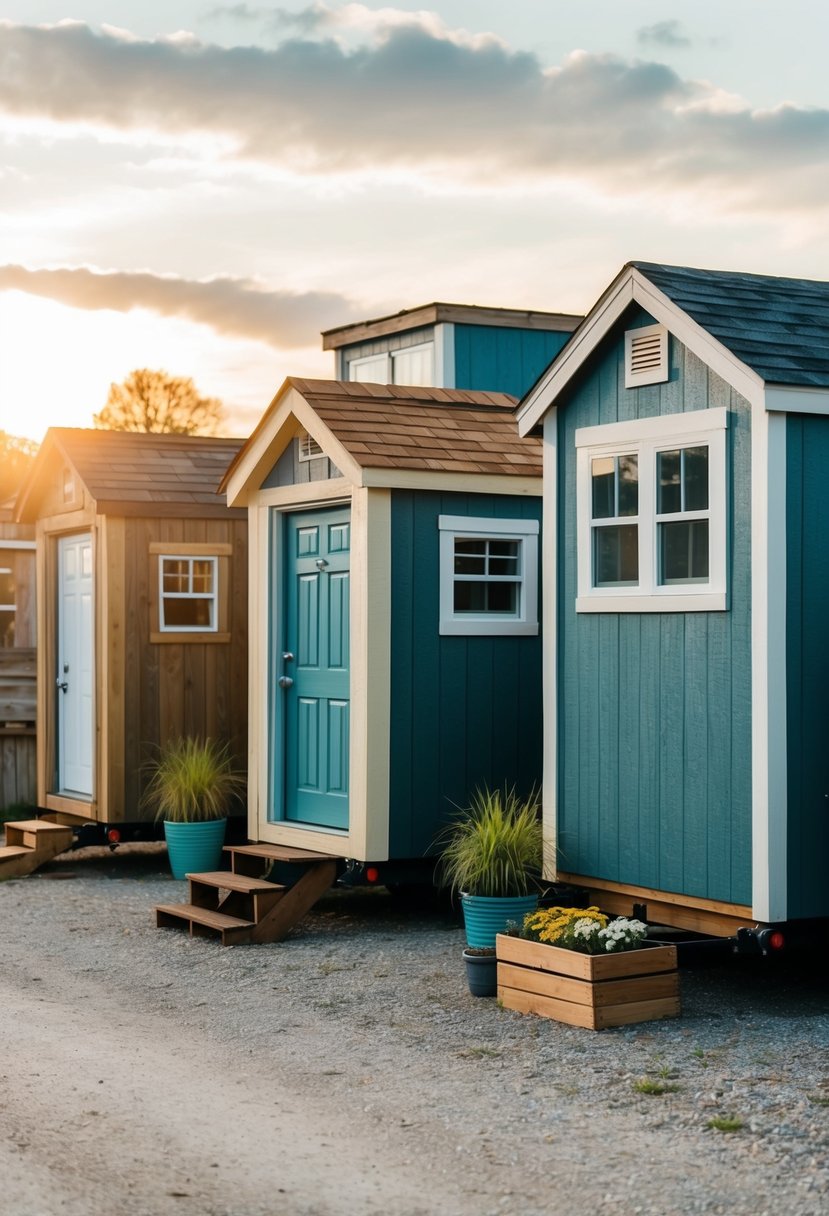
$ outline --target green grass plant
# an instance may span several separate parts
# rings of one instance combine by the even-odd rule
[[[665,1094],[678,1092],[681,1087],[677,1084],[646,1077],[635,1081],[633,1087],[635,1092],[651,1096],[661,1096]]]
[[[712,1130],[716,1130],[726,1133],[733,1133],[742,1129],[744,1125],[743,1119],[738,1116],[715,1116],[708,1120],[707,1127]]]
[[[169,822],[202,822],[224,818],[233,800],[241,796],[245,788],[244,776],[234,770],[229,745],[218,743],[211,739],[181,738],[169,742],[161,748],[157,757],[149,766],[150,777],[141,802],[155,811],[157,819]]]
[[[543,855],[542,826],[539,811],[539,798],[534,790],[523,801],[512,787],[492,790],[483,788],[476,792],[469,806],[460,812],[441,834],[437,842],[443,849],[438,868],[438,881],[454,892],[477,896],[513,897],[530,894],[535,888],[534,879],[540,875]]]

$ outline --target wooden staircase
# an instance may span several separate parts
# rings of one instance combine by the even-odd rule
[[[10,821],[5,824],[5,846],[0,848],[0,879],[19,877],[29,874],[70,847],[73,841],[73,833],[71,828],[43,820],[28,820]]]
[[[165,928],[187,928],[191,936],[218,937],[222,945],[277,942],[283,939],[333,883],[337,872],[337,859],[333,856],[296,848],[263,844],[252,844],[240,846],[226,846],[224,852],[230,855],[232,870],[187,875],[191,895],[188,903],[159,905],[155,909],[157,926]],[[297,880],[289,886],[272,882],[266,876],[275,863],[282,863],[302,869]]]

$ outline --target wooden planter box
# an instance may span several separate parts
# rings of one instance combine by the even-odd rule
[[[503,1006],[524,1013],[532,1013],[582,1027],[597,1029],[680,1015],[679,985],[676,946],[660,946],[598,956],[582,954],[550,945],[499,934],[496,939],[498,996]]]

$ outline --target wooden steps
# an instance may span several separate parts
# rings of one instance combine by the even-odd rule
[[[264,844],[224,847],[231,860],[231,870],[187,875],[190,891],[188,903],[156,906],[156,924],[163,928],[186,928],[192,936],[217,936],[223,945],[276,942],[283,939],[336,879],[337,859],[329,855],[302,849]],[[298,879],[289,885],[273,882],[265,876],[275,862],[300,867]]]
[[[0,848],[0,879],[19,877],[29,874],[70,847],[73,842],[73,829],[45,820],[30,820],[10,821],[5,824],[5,846]]]

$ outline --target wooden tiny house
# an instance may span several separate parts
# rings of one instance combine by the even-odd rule
[[[605,908],[684,928],[729,935],[742,926],[828,916],[829,652],[825,639],[829,607],[829,481],[829,284],[631,262],[622,270],[518,409],[524,435],[543,427],[545,483],[544,627],[545,631],[545,832],[561,878],[583,884]]]
[[[12,522],[12,508],[0,506],[0,812],[13,804],[33,805],[36,797],[36,744],[35,740],[36,692],[35,527]]]
[[[250,600],[251,604],[249,834],[253,841],[313,850],[362,862],[411,861],[422,864],[438,829],[479,784],[509,782],[525,792],[540,779],[541,747],[537,558],[540,534],[540,443],[517,437],[512,398],[497,393],[292,379],[286,381],[222,483],[232,507],[247,507],[250,530]]]
[[[71,822],[134,823],[141,819],[142,766],[161,742],[184,734],[229,739],[242,766],[246,752],[247,607],[247,526],[244,512],[229,507],[216,491],[223,473],[241,445],[239,440],[55,428],[48,432],[17,504],[17,520],[36,526],[38,572],[38,722],[37,804]]]

